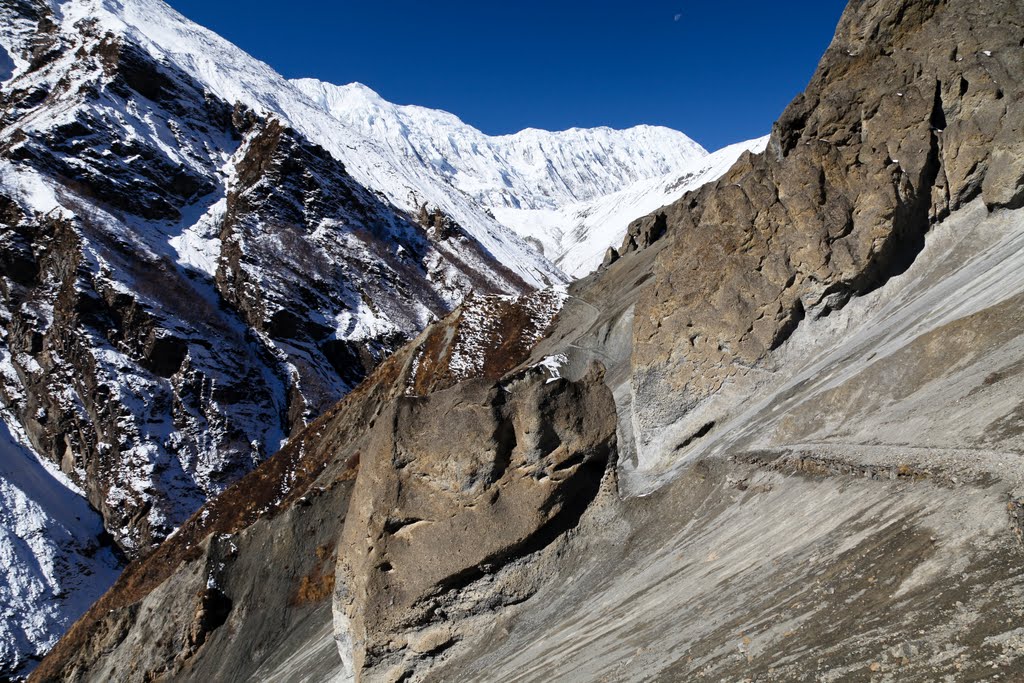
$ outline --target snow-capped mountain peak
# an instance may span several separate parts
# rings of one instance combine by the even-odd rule
[[[529,128],[513,134],[489,136],[450,113],[418,106],[391,104],[365,85],[357,83],[339,86],[312,79],[298,79],[293,83],[348,129],[379,142],[395,165],[423,164],[483,206],[528,209],[557,209],[569,203],[594,199],[619,190],[635,182],[665,175],[690,165],[709,153],[683,133],[665,127],[642,125],[622,130],[605,127],[551,131]]]
[[[618,245],[631,221],[677,199],[682,194],[722,175],[744,151],[762,152],[766,137],[728,146],[711,154],[683,133],[660,126],[641,125],[621,130],[604,127],[550,131],[528,128],[513,134],[489,136],[446,111],[390,103],[369,87],[358,82],[340,86],[309,78],[291,81],[315,104],[331,114],[346,132],[372,140],[379,151],[394,167],[425,169],[522,237],[573,279],[595,270],[608,247]]]

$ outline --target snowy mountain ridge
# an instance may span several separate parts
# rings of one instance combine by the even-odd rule
[[[722,176],[744,152],[761,153],[769,140],[765,137],[734,144],[695,160],[686,168],[657,177],[638,181],[620,190],[591,200],[571,203],[557,209],[520,209],[508,207],[496,207],[491,210],[498,220],[541,247],[543,253],[568,275],[574,278],[582,277],[599,267],[608,247],[618,247],[631,221],[676,201],[686,193]]]
[[[619,131],[608,127],[576,128],[555,132],[531,128],[510,135],[488,136],[450,113],[418,106],[392,104],[361,83],[339,86],[313,79],[299,79],[291,82],[345,125],[345,129],[380,142],[396,165],[425,165],[483,206],[528,209],[560,208],[567,203],[590,200],[615,192],[633,183],[684,169],[709,153],[683,133],[664,127],[641,125]]]
[[[416,216],[424,206],[444,214],[464,228],[494,256],[530,284],[544,286],[567,281],[550,261],[563,260],[570,278],[584,275],[598,265],[593,256],[567,257],[571,245],[586,241],[588,249],[602,251],[620,240],[629,221],[646,211],[616,213],[615,227],[552,250],[554,235],[580,231],[572,216],[587,211],[585,204],[631,188],[634,195],[649,184],[664,186],[692,173],[706,183],[716,177],[701,170],[708,151],[684,134],[666,127],[643,125],[621,130],[603,127],[552,132],[531,128],[510,135],[488,136],[447,111],[389,102],[360,82],[340,86],[313,79],[287,79],[215,33],[192,22],[160,0],[76,0],[56,4],[66,26],[85,20],[96,22],[102,30],[132,37],[159,59],[179,67],[225,101],[242,103],[258,112],[277,116],[342,161],[357,182],[379,193],[398,208]],[[671,197],[654,205],[654,198],[633,205],[655,208],[670,201]],[[724,171],[734,158],[723,166],[720,155],[710,166]],[[547,211],[561,212],[557,223],[552,225]],[[504,209],[539,211],[535,214],[518,214]],[[654,188],[652,197],[660,198],[666,193]]]
[[[666,127],[643,125],[621,130],[605,127],[551,131],[529,128],[510,135],[488,136],[449,112],[412,105],[396,105],[359,82],[340,86],[313,79],[296,79],[291,82],[341,123],[344,129],[372,140],[395,167],[424,167],[487,210],[499,223],[526,239],[572,279],[583,277],[598,267],[607,248],[619,245],[630,222],[680,198],[684,193],[722,176],[743,152],[763,152],[768,137],[733,144],[711,154],[683,133]]]

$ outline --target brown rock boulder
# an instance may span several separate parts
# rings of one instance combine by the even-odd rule
[[[545,381],[546,373],[533,370],[501,383],[474,381],[425,397],[403,397],[377,419],[371,451],[362,455],[360,472],[343,531],[335,597],[336,634],[341,634],[342,657],[360,680],[385,680],[393,674],[402,675],[423,652],[446,647],[459,637],[446,626],[440,598],[448,592],[461,590],[516,558],[544,547],[566,528],[571,528],[596,494],[613,458],[615,443],[615,408],[601,371],[594,370],[582,382]]]

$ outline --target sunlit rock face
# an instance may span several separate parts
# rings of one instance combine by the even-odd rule
[[[761,366],[805,318],[819,318],[902,272],[921,249],[930,226],[977,197],[991,209],[1019,207],[1024,198],[1024,138],[1021,134],[1022,102],[1012,94],[1020,91],[1024,65],[1010,57],[1021,48],[1017,28],[1021,7],[1009,1],[949,7],[922,2],[872,2],[847,12],[809,87],[782,114],[763,155],[745,157],[723,178],[631,228],[639,244],[647,243],[658,220],[672,238],[654,269],[654,286],[641,298],[636,314],[635,385],[639,447],[646,457],[655,457],[669,445],[659,442],[663,430],[728,384],[748,381],[751,368]]]

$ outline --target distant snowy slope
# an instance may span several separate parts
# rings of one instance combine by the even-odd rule
[[[299,79],[291,82],[340,123],[339,129],[374,141],[377,150],[396,168],[425,169],[487,210],[500,223],[526,239],[571,278],[584,276],[599,265],[607,247],[619,244],[629,222],[673,201],[686,192],[721,176],[744,151],[762,151],[767,138],[732,145],[712,154],[681,132],[662,127],[638,126],[621,131],[608,128],[574,129],[557,132],[528,129],[512,135],[488,136],[448,112],[410,105],[398,105],[388,102],[371,89],[359,83],[339,86],[312,79]]]
[[[360,83],[338,86],[312,79],[300,79],[292,82],[345,125],[346,130],[355,131],[379,143],[395,166],[425,166],[484,206],[534,209],[563,207],[566,203],[599,198],[643,179],[654,178],[686,168],[707,155],[706,150],[682,133],[663,127],[639,126],[624,130],[606,128],[574,129],[556,132],[528,129],[512,135],[488,136],[449,113],[422,107],[391,104]]]
[[[620,245],[630,222],[674,202],[687,192],[722,176],[745,151],[758,153],[764,150],[768,136],[731,145],[694,161],[684,170],[637,182],[621,190],[590,201],[572,203],[556,210],[542,209],[493,208],[493,212],[498,220],[524,236],[541,244],[545,254],[568,275],[577,278],[587,275],[599,266],[608,247]]]

